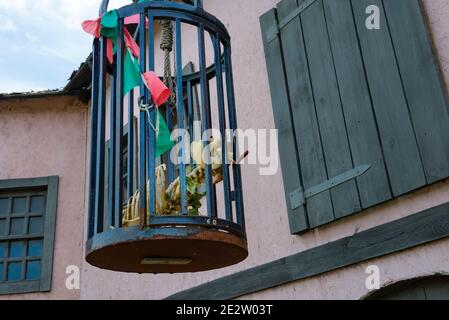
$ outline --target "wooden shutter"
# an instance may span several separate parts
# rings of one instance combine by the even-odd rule
[[[267,33],[263,31],[267,67],[270,79],[270,88],[272,96],[274,117],[278,134],[279,140],[283,143],[279,143],[279,151],[281,155],[281,162],[286,199],[288,206],[288,210],[290,229],[292,233],[299,233],[308,229],[309,226],[306,214],[306,210],[304,206],[293,208],[290,204],[290,192],[302,185],[298,158],[298,151],[296,146],[295,131],[291,119],[291,113],[282,55],[280,39],[276,38],[269,42],[267,39]],[[271,10],[261,18],[261,22],[262,30],[268,31],[276,21],[275,10]]]
[[[261,17],[261,24],[275,120],[279,133],[281,162],[292,233],[299,233],[373,206],[449,176],[449,117],[446,97],[418,0],[283,0],[278,6]],[[380,7],[380,30],[366,28],[366,8],[371,5]]]

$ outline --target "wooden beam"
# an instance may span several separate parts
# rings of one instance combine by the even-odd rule
[[[232,299],[248,294],[264,290],[331,271],[365,261],[411,248],[437,240],[449,237],[449,202],[442,205],[359,233],[351,236],[252,268],[233,274],[175,294],[166,298],[172,300],[191,299]]]

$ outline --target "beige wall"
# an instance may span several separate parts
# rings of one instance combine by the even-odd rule
[[[0,179],[9,179],[39,177],[58,175],[59,179],[58,201],[57,205],[55,245],[52,284],[52,292],[4,296],[0,296],[0,299],[74,299],[80,298],[80,292],[76,290],[72,291],[66,289],[65,282],[66,277],[65,270],[68,265],[80,265],[83,258],[82,254],[83,242],[83,228],[86,165],[86,154],[87,106],[80,102],[75,97],[53,97],[47,98],[0,100]]]

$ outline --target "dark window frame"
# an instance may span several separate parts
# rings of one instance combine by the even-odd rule
[[[46,201],[44,217],[43,243],[41,261],[41,272],[39,280],[26,280],[14,282],[0,282],[0,295],[45,292],[51,291],[53,269],[56,216],[58,194],[59,176],[49,176],[47,177],[0,180],[0,195],[5,192],[9,193],[39,190],[46,192]],[[0,238],[0,240],[10,240],[15,238],[6,236]]]

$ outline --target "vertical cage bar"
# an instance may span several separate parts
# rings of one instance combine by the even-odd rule
[[[168,184],[169,184],[175,180],[176,176],[176,170],[174,165],[170,157],[170,152],[168,152],[164,157],[165,162],[167,166],[167,174]],[[166,104],[166,116],[167,126],[170,132],[174,129],[173,108],[175,107],[170,104]]]
[[[135,95],[135,91],[133,88],[128,95],[128,137],[127,141],[128,147],[127,175],[127,200],[131,198],[135,193],[136,189],[138,188],[137,184],[137,180],[138,174],[135,170],[138,166],[138,160],[134,152],[139,149],[136,142],[138,136],[137,132],[137,128],[134,121]],[[139,36],[140,28],[137,27],[134,32],[133,37],[136,42],[139,42]]]
[[[91,130],[90,163],[89,190],[89,202],[88,225],[88,239],[93,238],[95,227],[95,207],[96,173],[95,169],[96,167],[97,139],[98,107],[98,100],[99,92],[98,94],[99,70],[99,54],[100,48],[98,39],[95,39],[93,44],[92,67],[93,65],[92,78],[92,87],[91,110]]]
[[[237,144],[237,138],[235,132],[237,128],[237,121],[235,105],[235,98],[233,82],[233,76],[230,45],[228,42],[224,47],[225,71],[226,77],[226,81],[228,105],[229,120],[230,124],[230,128],[234,131],[232,135],[233,153],[233,158],[234,162],[233,167],[233,175],[235,199],[236,203],[237,215],[236,213],[237,223],[245,230],[244,212],[242,188],[241,171],[240,164],[234,163],[237,159],[237,151],[238,153]]]
[[[139,198],[139,208],[140,228],[142,229],[146,227],[146,213],[147,209],[146,198],[147,191],[146,190],[146,174],[147,154],[146,150],[147,142],[147,113],[142,109],[142,105],[147,103],[145,84],[142,81],[140,88],[140,97],[139,134],[139,190],[140,191]],[[139,35],[140,57],[140,67],[141,71],[145,71],[146,67],[146,43],[145,39],[146,31],[145,25],[146,19],[146,14],[140,14]],[[152,30],[152,25],[148,28]]]
[[[187,81],[186,85],[187,101],[188,123],[190,138],[191,139],[190,143],[195,139],[194,138],[194,121],[193,100],[193,90],[191,81]],[[193,159],[190,155],[190,165],[193,166]],[[189,145],[190,148],[190,144]]]
[[[231,190],[229,174],[228,151],[226,131],[226,119],[224,101],[223,76],[221,56],[221,43],[219,34],[212,37],[214,50],[216,73],[217,96],[219,119],[219,124],[221,136],[222,160],[221,158],[222,166],[223,184],[226,219],[229,221],[233,221],[232,204],[230,194],[230,190]]]
[[[113,75],[110,76],[110,120],[109,122],[110,126],[109,148],[106,148],[105,152],[108,152],[108,193],[107,214],[105,220],[105,227],[108,228],[114,225],[114,216],[115,212],[114,208],[115,204],[115,167],[116,161],[115,157],[116,149],[116,92],[117,70],[117,66],[113,65]]]
[[[115,123],[116,127],[115,132],[116,136],[115,145],[116,145],[115,152],[115,189],[114,187],[115,194],[114,198],[115,202],[114,209],[114,218],[113,222],[115,227],[121,227],[122,223],[123,190],[123,108],[124,110],[123,101],[123,87],[124,55],[124,20],[120,19],[118,23],[117,55],[116,100],[116,108]]]
[[[167,152],[162,158],[167,167],[167,184],[169,184],[173,182],[176,178],[176,169],[174,163],[171,161],[170,152]],[[166,105],[166,109],[165,111],[167,126],[170,132],[172,132],[174,128],[174,120],[173,111],[175,107],[175,106],[170,103],[172,101],[169,101]]]
[[[203,8],[203,0],[194,0],[195,7],[196,6],[200,8]]]
[[[2,274],[2,278],[6,281],[7,281],[7,263],[3,263],[3,269],[0,269],[0,273]],[[4,242],[8,245],[9,247],[9,243],[8,242]]]
[[[107,65],[106,56],[106,38],[102,37],[100,41],[100,49],[99,84],[98,110],[97,141],[97,148],[95,172],[96,172],[95,187],[95,233],[100,233],[103,231],[104,211],[104,198],[105,176],[105,131],[106,97],[106,63]]]
[[[182,82],[183,84],[182,57],[182,36],[181,23],[179,19],[176,19],[175,27],[176,55],[176,68],[177,72],[176,77],[177,77],[176,84],[176,93],[178,124],[178,128],[182,133],[181,155],[180,172],[180,179],[181,201],[181,214],[186,215],[187,213],[187,196],[186,173],[186,165],[185,160],[186,150],[186,146],[185,146],[187,138],[185,134],[185,116],[183,98],[183,89]]]
[[[134,164],[136,160],[134,157],[134,89],[129,92],[128,99],[128,136],[127,143],[128,147],[127,166],[127,198],[130,199],[133,195],[135,191],[134,180]]]
[[[156,157],[155,159],[156,143],[156,133],[154,129],[156,126],[156,106],[152,100],[151,92],[148,92],[148,104],[152,107],[149,111],[150,121],[151,125],[147,124],[148,130],[148,169],[149,191],[149,212],[151,216],[156,214],[156,192],[155,188],[156,186],[155,179],[156,181],[155,171]],[[154,17],[150,14],[149,20],[150,26],[148,33],[148,69],[151,71],[155,71],[155,61],[154,28],[150,27],[154,25]]]
[[[199,53],[200,75],[201,99],[201,121],[202,119],[203,145],[205,150],[209,149],[208,145],[210,137],[205,136],[204,133],[211,128],[210,102],[209,91],[209,85],[207,77],[205,42],[204,34],[205,30],[203,25],[198,26],[198,41]],[[207,212],[209,217],[217,217],[217,212],[215,188],[212,177],[212,168],[210,164],[210,152],[205,152],[205,180],[206,188]]]

